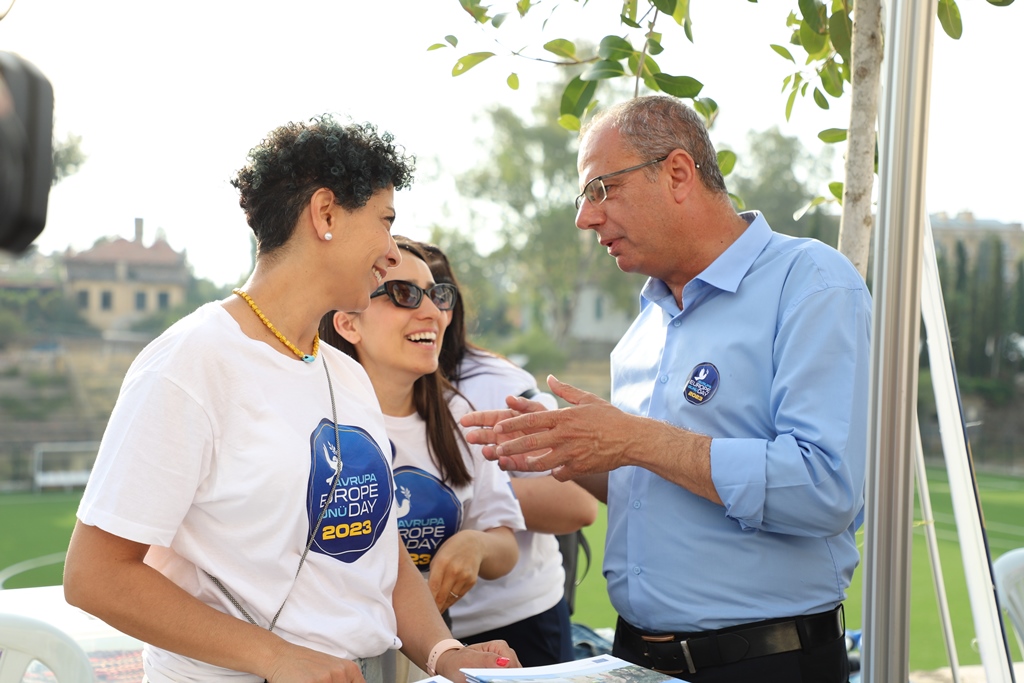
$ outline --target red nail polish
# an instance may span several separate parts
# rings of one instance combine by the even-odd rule
[[[496,664],[501,667],[507,667],[511,660],[506,657],[497,657]]]

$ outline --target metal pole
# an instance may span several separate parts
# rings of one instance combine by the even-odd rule
[[[915,467],[918,495],[922,516],[923,526],[932,567],[932,573],[948,661],[950,664],[953,683],[961,683],[958,657],[945,588],[936,535],[934,518],[931,502],[919,423],[916,426],[915,451]]]
[[[929,362],[935,396],[939,427],[965,576],[979,651],[988,683],[1011,683],[1014,679],[1009,650],[1009,644],[996,597],[993,571],[983,521],[956,378],[930,223],[926,219],[923,259],[922,313],[926,331]]]
[[[937,0],[908,0],[888,3],[882,106],[879,115],[879,197],[873,273],[874,301],[869,438],[871,449],[867,470],[863,621],[864,641],[862,668],[864,683],[901,683],[909,678],[909,601],[913,491],[913,459],[916,429],[917,372],[920,316],[921,238],[925,217],[925,170],[932,39]]]

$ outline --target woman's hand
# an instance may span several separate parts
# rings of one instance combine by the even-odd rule
[[[444,612],[475,586],[478,579],[481,564],[484,559],[486,548],[482,531],[463,530],[444,541],[431,561],[428,584],[439,611]]]
[[[464,648],[449,651],[441,655],[435,668],[438,674],[443,676],[456,683],[465,683],[465,676],[460,670],[464,668],[519,668],[521,665],[513,649],[503,640],[495,640],[468,646]]]
[[[282,650],[281,656],[277,657],[270,675],[266,677],[269,683],[366,683],[360,668],[354,661],[340,658],[297,645]]]

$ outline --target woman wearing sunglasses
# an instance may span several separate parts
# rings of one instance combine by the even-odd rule
[[[565,598],[566,589],[575,579],[575,561],[568,562],[572,575],[567,584],[556,534],[571,534],[595,522],[599,502],[575,482],[559,482],[546,472],[512,472],[511,483],[520,503],[528,529],[515,533],[521,558],[514,570],[500,579],[484,583],[451,609],[453,633],[464,642],[479,643],[497,639],[508,642],[524,666],[539,666],[568,661],[574,658],[569,607]],[[508,360],[471,343],[467,340],[465,302],[461,297],[452,307],[440,357],[442,372],[477,410],[504,409],[506,396],[525,396],[553,410],[557,407],[556,397],[539,391],[534,377]],[[456,279],[446,255],[438,246],[423,244],[435,281],[458,287]],[[572,557],[578,550],[571,541],[568,545]]]
[[[470,410],[469,404],[453,390],[438,369],[438,354],[458,292],[454,284],[436,284],[416,242],[395,237],[404,258],[372,295],[370,307],[357,314],[338,311],[323,317],[320,328],[321,339],[357,359],[369,375],[381,407],[392,446],[399,532],[414,563],[428,575],[428,584],[439,612],[444,612],[474,588],[479,578],[495,580],[512,570],[519,556],[514,533],[525,526],[507,475],[466,443],[456,419]]]

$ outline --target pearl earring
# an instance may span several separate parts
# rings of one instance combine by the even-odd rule
[[[326,241],[330,241],[333,237],[332,233],[327,231],[324,235],[324,240]]]

